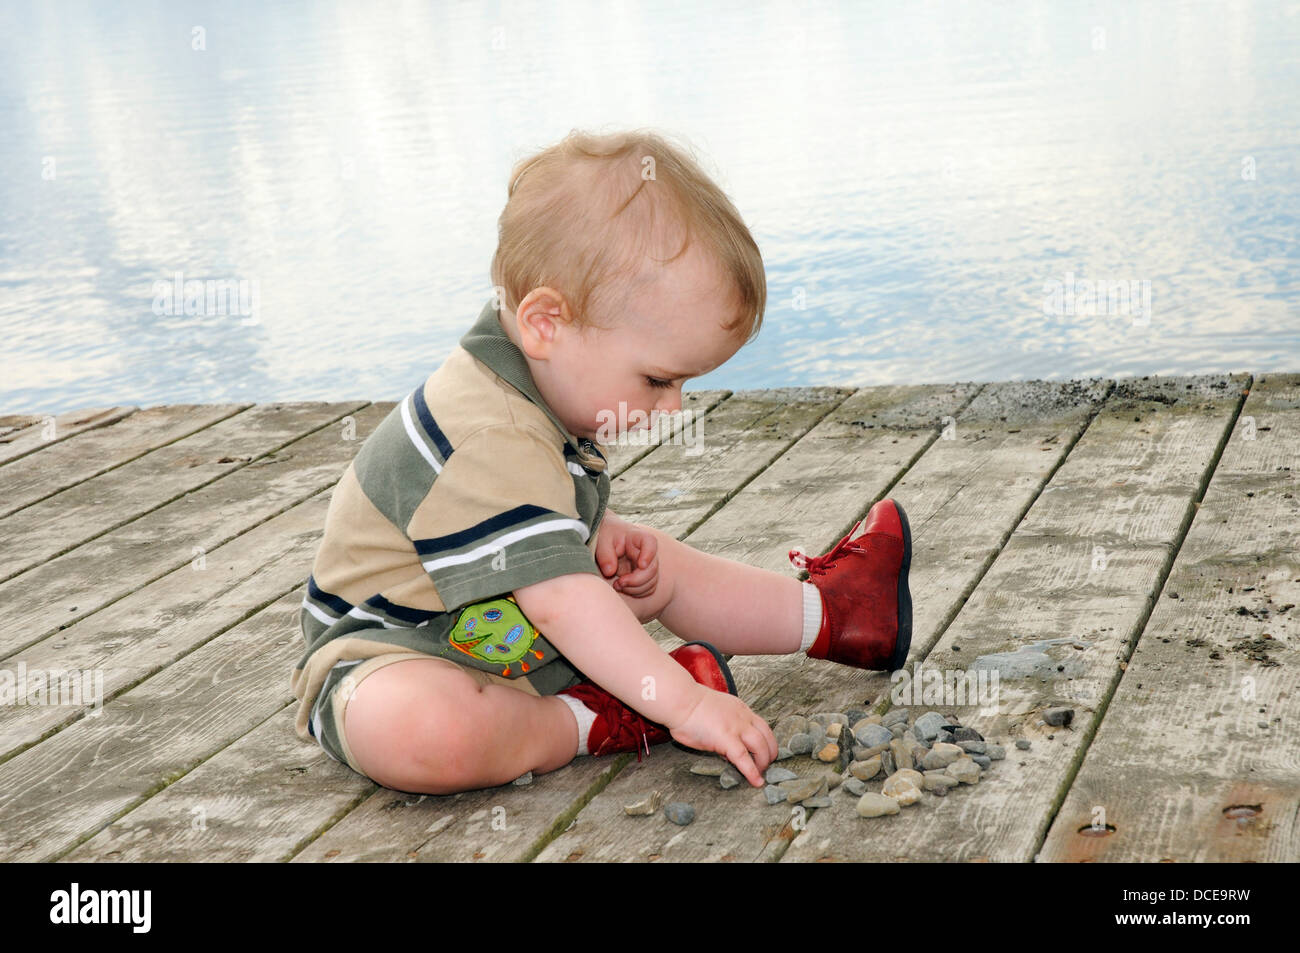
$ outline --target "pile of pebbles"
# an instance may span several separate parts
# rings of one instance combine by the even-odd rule
[[[783,717],[772,727],[778,747],[777,762],[804,755],[813,760],[812,770],[800,773],[776,762],[767,767],[762,795],[768,805],[801,805],[808,808],[828,808],[847,799],[831,797],[829,793],[838,789],[857,799],[856,814],[865,818],[893,815],[921,801],[925,793],[941,798],[960,785],[976,785],[995,762],[1006,758],[1005,745],[988,742],[976,729],[962,726],[956,718],[931,710],[914,715],[910,709],[896,708],[881,716],[860,709]],[[749,784],[727,760],[713,758],[692,764],[691,774],[716,778],[723,790]],[[665,815],[678,824],[690,823],[694,813],[679,801],[665,806]],[[657,813],[660,801],[654,796],[624,807],[628,815]],[[881,782],[879,790],[868,790],[868,783]],[[1067,708],[1058,717],[1068,724]]]

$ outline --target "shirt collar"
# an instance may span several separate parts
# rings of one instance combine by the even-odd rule
[[[475,323],[460,341],[460,346],[526,397],[545,413],[582,461],[583,465],[592,471],[601,472],[606,468],[606,459],[594,443],[585,439],[580,440],[567,430],[540,394],[531,376],[525,356],[506,334],[500,323],[495,298],[491,298],[485,305]]]

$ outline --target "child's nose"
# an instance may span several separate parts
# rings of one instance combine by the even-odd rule
[[[680,388],[670,388],[664,398],[659,401],[656,407],[661,413],[675,413],[681,410],[682,396]]]

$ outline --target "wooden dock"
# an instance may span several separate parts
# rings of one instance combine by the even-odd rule
[[[612,509],[710,552],[793,575],[787,551],[825,552],[881,496],[904,504],[914,533],[912,663],[959,671],[978,657],[1044,644],[1056,670],[1001,679],[998,704],[954,711],[1008,752],[978,783],[878,820],[857,818],[851,797],[800,816],[746,785],[727,791],[687,770],[699,758],[666,744],[646,756],[584,757],[533,782],[445,797],[407,795],[377,786],[294,735],[289,673],[303,648],[296,615],[334,482],[391,405],[362,402],[114,408],[63,415],[0,417],[0,688],[29,680],[0,707],[0,858],[9,861],[1253,861],[1300,861],[1300,375],[1262,374],[1213,377],[693,392],[685,406],[698,416],[703,453],[670,443],[611,448]],[[795,655],[733,658],[740,695],[763,717],[889,704],[889,678]],[[625,815],[622,805],[653,789],[696,806],[692,825]],[[96,698],[32,696],[31,681],[63,672],[101,680]],[[1076,710],[1069,728],[1042,728],[1037,713],[1053,705]],[[678,640],[654,624],[647,628],[667,648]],[[801,772],[812,763],[799,756],[781,763]]]

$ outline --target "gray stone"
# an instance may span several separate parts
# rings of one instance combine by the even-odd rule
[[[1004,746],[997,744],[987,744],[985,754],[993,761],[1005,759],[1006,755]]]
[[[824,808],[831,807],[833,803],[832,799],[826,795],[819,795],[805,799],[802,803],[803,807],[816,808]]]
[[[891,710],[882,716],[882,725],[889,727],[896,723],[906,723],[910,717],[910,711],[905,708],[890,709]]]
[[[892,775],[897,769],[892,753],[889,751],[885,751],[880,755],[881,759],[882,769],[887,776]]]
[[[778,720],[773,729],[773,733],[779,744],[786,742],[796,734],[807,733],[808,725],[808,719],[801,715],[793,714],[784,716]]]
[[[866,724],[860,723],[854,727],[853,734],[859,745],[866,747],[874,747],[882,744],[886,745],[895,738],[890,729],[878,724]]]
[[[922,783],[922,789],[936,794],[941,788],[946,794],[946,789],[957,786],[959,782],[944,771],[927,771],[924,776]]]
[[[681,826],[689,825],[695,818],[695,810],[691,804],[680,802],[672,802],[664,806],[664,814],[672,822]]]
[[[1017,749],[1024,750],[1030,750],[1031,746],[1031,742],[1026,739],[1018,739],[1014,742]]]
[[[531,784],[533,780],[533,773],[529,771],[513,781],[512,784],[519,786],[525,786]]]
[[[788,742],[788,747],[792,754],[808,754],[812,752],[814,743],[814,738],[810,735],[806,733],[795,734]]]
[[[949,765],[945,770],[947,774],[962,783],[972,785],[978,783],[980,774],[980,767],[968,755]]]
[[[891,733],[894,738],[903,738],[908,732],[908,725],[904,722],[897,722],[889,726]]]
[[[860,708],[850,707],[845,710],[845,713],[848,718],[848,723],[852,726],[856,726],[858,722],[865,718],[869,717],[873,714],[866,710]]]
[[[648,816],[657,813],[663,801],[663,794],[658,791],[654,791],[638,800],[624,805],[624,812],[630,816]]]
[[[923,757],[922,763],[924,770],[941,770],[961,757],[963,752],[961,748],[955,745],[939,742]]]
[[[776,785],[770,784],[764,787],[763,792],[766,800],[768,804],[777,804],[786,800],[786,792]]]
[[[921,788],[917,783],[900,772],[887,779],[883,784],[881,793],[898,801],[902,807],[909,806],[921,800]]]
[[[843,781],[842,789],[855,797],[860,797],[866,790],[866,785],[864,781],[852,777]]]
[[[728,766],[727,762],[717,759],[705,761],[699,761],[692,764],[689,770],[694,775],[710,777],[718,777],[722,775],[724,770]]]
[[[795,780],[799,777],[796,773],[786,768],[776,765],[771,765],[765,772],[764,777],[767,782],[772,785],[778,784],[784,781]]]
[[[916,737],[925,741],[931,741],[936,737],[941,727],[947,723],[940,712],[931,711],[919,716],[916,720],[914,727]]]
[[[745,780],[743,776],[733,765],[727,764],[719,776],[719,783],[722,789],[730,789],[739,785]]]
[[[840,712],[820,712],[809,716],[809,721],[817,724],[829,731],[830,724],[837,723],[841,725],[846,725],[850,724],[847,714]]]
[[[970,754],[971,759],[983,769],[988,769],[991,765],[991,759],[985,755],[977,754]]]
[[[864,781],[870,780],[879,774],[882,767],[880,754],[869,759],[853,762],[849,767],[849,771],[854,778]]]
[[[965,741],[984,741],[983,737],[979,732],[972,728],[966,727],[958,727],[953,731],[954,738],[954,742],[959,743]]]
[[[941,786],[936,786],[929,792],[938,797],[944,797],[947,795],[949,788]]]
[[[1069,725],[1072,721],[1074,713],[1072,708],[1064,707],[1046,709],[1042,714],[1042,718],[1046,724],[1055,727],[1059,727]]]
[[[900,813],[901,808],[898,801],[892,798],[872,792],[867,792],[862,795],[856,807],[858,815],[865,818],[870,818]]]
[[[960,749],[970,754],[986,754],[986,743],[980,740],[964,740],[957,743]]]
[[[864,746],[854,746],[853,752],[854,756],[854,760],[866,760],[880,754],[889,749],[889,743],[873,746],[868,747]],[[891,735],[890,742],[894,740]]]
[[[815,759],[824,763],[829,763],[838,761],[840,756],[840,747],[835,741],[829,741],[816,751],[815,755]]]
[[[779,746],[776,758],[777,761],[785,760],[794,756],[788,747],[783,747]]]
[[[825,791],[825,781],[819,778],[811,779],[801,779],[783,782],[779,786],[785,791],[787,800],[793,804]]]

